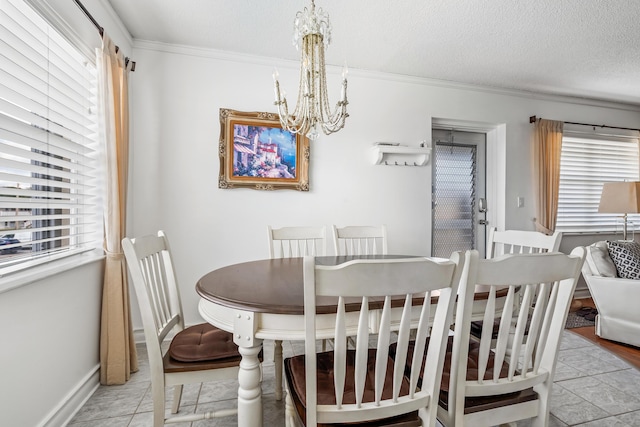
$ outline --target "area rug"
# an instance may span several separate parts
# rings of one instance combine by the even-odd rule
[[[594,319],[597,312],[593,308],[591,312],[587,313],[584,308],[577,311],[571,312],[569,313],[566,321],[565,328],[569,329],[590,326],[594,326],[595,324]]]

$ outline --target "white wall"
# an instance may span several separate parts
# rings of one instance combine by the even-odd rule
[[[430,254],[430,197],[431,167],[373,166],[369,148],[375,141],[392,141],[417,146],[421,140],[429,139],[432,119],[444,119],[477,122],[490,126],[501,126],[500,130],[506,137],[506,163],[508,179],[501,195],[506,202],[504,221],[499,227],[533,229],[534,205],[531,160],[531,115],[552,119],[633,127],[640,122],[640,110],[604,104],[504,91],[492,91],[452,84],[435,84],[424,80],[377,74],[351,69],[349,75],[349,116],[344,130],[311,143],[310,192],[286,190],[267,192],[248,189],[223,190],[217,187],[219,168],[218,145],[220,128],[218,112],[221,107],[244,111],[275,111],[271,76],[274,65],[279,69],[281,85],[294,103],[298,81],[296,63],[136,41],[134,53],[138,68],[131,76],[132,92],[132,130],[129,219],[128,234],[134,236],[165,229],[172,244],[188,323],[200,322],[194,287],[198,279],[210,270],[229,264],[268,257],[266,226],[337,224],[384,224],[388,226],[390,253]],[[339,68],[332,69],[329,77],[330,99],[334,103],[339,95]],[[516,196],[525,197],[525,208],[516,208]],[[139,317],[134,313],[134,327],[141,328]]]
[[[74,267],[36,280],[0,294],[0,335],[2,339],[0,346],[0,426],[41,426],[54,427],[63,425],[92,393],[99,383],[99,340],[103,269],[103,260],[94,258],[93,262],[80,264],[76,258]],[[101,44],[97,31],[71,0],[32,0],[42,14],[53,14],[53,20],[63,28],[72,28],[79,34],[77,39],[86,44],[86,52]],[[131,51],[131,41],[113,11],[106,7],[104,0],[82,0],[85,6],[128,56]],[[4,277],[0,280],[16,280],[15,277]]]
[[[0,355],[0,374],[2,385],[0,389],[0,426],[60,426],[83,402],[99,383],[99,335],[103,261],[98,260],[0,294],[0,320],[2,341]]]

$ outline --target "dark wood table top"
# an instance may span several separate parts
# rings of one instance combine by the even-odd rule
[[[283,259],[270,259],[245,262],[224,267],[215,270],[203,276],[196,284],[196,291],[204,299],[222,306],[260,313],[285,314],[300,315],[304,314],[303,258],[285,258]],[[336,265],[356,259],[388,259],[413,258],[417,256],[397,255],[378,255],[376,256],[339,256],[317,257],[316,263],[322,265]],[[317,314],[336,313],[337,298],[320,297],[317,301]],[[345,303],[345,311],[355,311],[360,309],[361,298],[346,298]],[[488,294],[485,287],[478,285],[474,295],[474,300],[487,300]],[[382,299],[370,299],[369,309],[382,309]],[[509,287],[497,291],[496,297],[501,298],[506,296]],[[412,305],[422,305],[425,298],[415,297]],[[399,296],[397,305],[392,302],[392,306],[401,306],[403,299]],[[437,293],[433,292],[432,299],[437,298]]]
[[[219,268],[203,276],[196,284],[196,291],[204,299],[223,306],[254,312],[303,315],[304,309],[303,258],[286,258],[284,259],[270,259],[246,262]],[[392,255],[379,255],[377,256],[338,256],[316,257],[316,263],[322,265],[337,265],[355,259],[387,259],[412,258],[416,256]],[[318,314],[327,313],[335,313],[337,298],[319,298],[317,302],[317,310]],[[359,309],[360,298],[346,299],[348,311],[351,304],[354,310]],[[369,308],[378,308],[376,303]]]

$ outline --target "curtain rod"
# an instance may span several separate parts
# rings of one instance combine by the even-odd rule
[[[565,121],[562,123],[569,124],[580,125],[594,127],[607,128],[616,129],[627,130],[636,131],[640,132],[640,129],[633,128],[621,127],[603,125],[599,125],[583,123],[571,122]],[[530,116],[529,121],[530,123],[534,123],[537,121],[537,117],[534,115],[535,116]]]
[[[73,0],[76,4],[82,11],[85,15],[93,24],[99,32],[101,39],[104,35],[104,28],[101,26],[99,24],[80,1],[81,0]],[[131,71],[135,71],[136,61],[131,61],[132,65],[131,66]],[[129,64],[130,59],[129,57],[125,57],[125,65]],[[116,53],[119,51],[119,47],[116,45]]]

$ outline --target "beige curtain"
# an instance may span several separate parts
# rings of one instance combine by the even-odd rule
[[[102,147],[104,151],[106,183],[104,228],[106,257],[102,301],[100,347],[101,383],[106,385],[123,384],[130,378],[130,373],[138,371],[136,350],[130,320],[130,306],[126,267],[120,241],[125,236],[129,141],[128,78],[129,71],[121,52],[116,53],[116,46],[105,33],[103,37],[103,45],[97,56],[100,105]]]
[[[551,234],[555,231],[557,216],[560,173],[560,165],[563,128],[564,122],[541,119],[535,123],[534,140],[534,170],[536,178],[537,207],[536,224],[536,229],[546,234]]]

